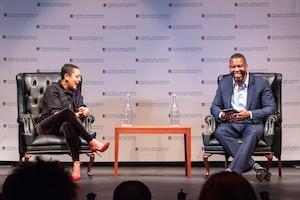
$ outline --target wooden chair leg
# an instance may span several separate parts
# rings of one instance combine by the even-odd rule
[[[87,174],[90,179],[93,178],[93,173],[92,175],[91,169],[93,165],[95,157],[94,153],[87,153],[87,155],[88,155],[90,159],[87,167]]]
[[[267,164],[266,169],[269,170],[270,169],[272,165],[273,155],[272,154],[268,154],[266,155],[267,159]]]
[[[204,178],[206,179],[209,175],[209,171],[208,158],[212,155],[208,153],[204,153],[203,155],[203,159],[206,172]]]
[[[282,177],[282,163],[280,155],[278,158],[278,173],[279,177]]]

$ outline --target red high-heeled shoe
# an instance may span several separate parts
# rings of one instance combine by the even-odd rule
[[[101,152],[102,153],[108,149],[110,143],[109,142],[105,142],[107,143],[104,143],[102,147],[100,149],[96,149],[95,147],[90,144],[89,143],[90,150],[97,153],[97,151]]]
[[[80,180],[80,176],[71,176],[72,181],[76,181]]]
[[[72,181],[76,181],[80,180],[80,174],[78,175],[71,175],[71,177]],[[80,162],[82,161],[74,161],[73,166],[74,169],[74,166],[76,163],[80,165],[80,167],[82,163]],[[73,172],[73,169],[72,170]]]

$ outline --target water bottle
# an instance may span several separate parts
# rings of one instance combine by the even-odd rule
[[[123,115],[122,118],[122,125],[125,126],[130,126],[132,125],[133,111],[131,104],[130,98],[130,94],[128,94],[130,93],[126,94],[126,102]]]
[[[170,125],[173,126],[179,126],[179,120],[180,122],[179,113],[179,109],[177,103],[176,96],[177,95],[173,93],[172,96],[173,99],[172,104],[170,110]]]

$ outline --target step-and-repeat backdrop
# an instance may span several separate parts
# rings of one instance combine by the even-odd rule
[[[201,134],[205,129],[204,117],[209,113],[209,109],[216,90],[216,79],[219,74],[228,73],[228,59],[233,53],[240,52],[247,56],[250,72],[279,72],[283,74],[283,160],[299,160],[300,148],[300,33],[300,0],[227,0],[221,2],[218,0],[117,0],[0,0],[0,161],[18,161],[17,112],[15,75],[20,72],[46,72],[59,71],[63,63],[72,63],[80,67],[83,77],[83,92],[84,100],[96,118],[93,128],[97,133],[97,139],[111,141],[111,148],[96,161],[113,161],[114,127],[120,125],[126,93],[131,93],[134,110],[134,125],[169,125],[169,111],[172,99],[172,93],[176,93],[180,112],[180,124],[192,127],[192,161],[202,161],[202,143]],[[181,161],[184,157],[182,136],[171,135],[138,135],[121,136],[120,161]],[[223,158],[215,156],[212,160],[223,160]],[[71,161],[68,156],[59,159]]]

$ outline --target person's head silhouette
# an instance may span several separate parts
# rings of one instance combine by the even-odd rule
[[[17,166],[10,175],[7,176],[2,187],[2,192],[0,196],[0,200],[41,200],[39,199],[48,200],[73,200],[77,199],[77,186],[71,179],[70,173],[63,168],[58,161],[44,161],[38,158],[36,162],[24,162]]]
[[[151,200],[151,193],[148,187],[143,183],[139,181],[124,181],[117,186],[114,192],[113,199],[114,200]]]
[[[257,200],[257,196],[255,191],[247,179],[246,179],[241,175],[234,172],[225,171],[221,171],[223,172],[216,173],[209,176],[209,177],[204,184],[201,190],[200,195],[198,200],[253,200]]]

